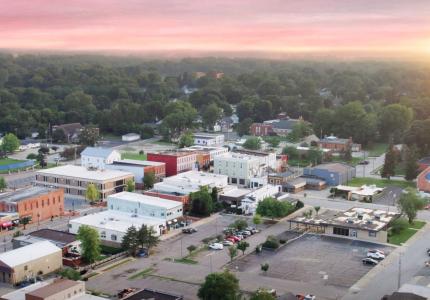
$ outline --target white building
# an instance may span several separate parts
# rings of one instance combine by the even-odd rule
[[[127,133],[129,134],[122,135],[122,141],[126,142],[130,142],[139,140],[140,139],[140,135],[136,133]]]
[[[144,169],[142,166],[134,165],[129,165],[121,163],[116,163],[114,162],[113,164],[109,164],[105,166],[106,170],[118,170],[120,171],[132,173],[134,177],[136,185],[137,184],[142,184],[143,182],[144,173]]]
[[[107,198],[108,210],[134,214],[145,217],[157,218],[164,221],[164,222],[176,219],[182,217],[183,213],[183,206],[181,202],[163,199],[162,198],[150,196],[142,194],[126,192],[122,192],[117,194],[111,195]]]
[[[209,154],[210,156],[210,161],[213,161],[216,156],[228,153],[228,148],[226,147],[215,147],[207,146],[195,145],[190,147],[184,148],[182,148],[181,151],[191,151],[189,152],[198,151],[205,152]]]
[[[101,241],[105,244],[115,246],[121,243],[125,234],[126,234],[128,228],[132,226],[139,228],[143,225],[150,227],[154,230],[156,236],[159,236],[165,228],[167,222],[163,219],[140,216],[132,213],[128,213],[119,211],[107,210],[99,213],[91,214],[85,216],[70,220],[69,225],[69,232],[76,234],[82,225],[86,225],[96,229],[99,233]]]
[[[110,148],[92,147],[87,147],[81,154],[81,166],[88,168],[105,169],[107,164],[111,164],[115,161],[121,160],[121,154],[117,151]]]
[[[273,154],[275,159],[274,164],[271,160],[271,156],[257,156],[234,152],[229,153],[217,156],[214,160],[214,173],[219,174],[228,175],[230,184],[237,184],[241,186],[251,187],[251,178],[260,178],[266,176],[269,169],[267,163],[276,165],[276,155]]]
[[[268,197],[271,197],[275,195],[281,191],[281,186],[275,185],[267,185],[253,191],[245,196],[245,198],[241,200],[241,206],[238,208],[242,209],[243,214],[255,214],[258,204],[261,201]]]
[[[195,145],[212,146],[220,146],[224,144],[224,135],[222,134],[201,133],[195,133],[194,136],[194,143]]]

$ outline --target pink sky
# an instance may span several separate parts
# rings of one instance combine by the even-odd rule
[[[98,50],[155,51],[162,50],[227,51],[296,52],[341,51],[387,53],[405,52],[430,55],[430,0],[211,0],[29,0],[3,1],[0,11],[0,48],[71,50]]]

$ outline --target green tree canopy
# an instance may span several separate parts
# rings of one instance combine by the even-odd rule
[[[244,148],[251,150],[260,150],[261,148],[261,141],[259,137],[251,137],[247,139],[243,145]]]
[[[193,145],[194,143],[194,137],[192,132],[188,131],[186,132],[185,132],[180,136],[179,143],[179,148],[189,147]]]
[[[3,140],[1,144],[1,150],[7,153],[11,153],[15,151],[19,148],[20,144],[20,143],[18,139],[14,134],[10,133],[7,133],[3,138]]]
[[[259,215],[271,218],[281,218],[286,216],[294,211],[294,207],[288,202],[284,201],[279,201],[271,197],[268,197],[259,202],[256,211]]]
[[[191,213],[198,216],[208,216],[212,213],[214,209],[214,205],[211,194],[206,187],[201,187],[199,191],[190,194],[191,208]]]
[[[144,189],[146,190],[150,189],[154,186],[155,180],[155,176],[154,172],[148,172],[144,174],[143,182],[144,184]]]
[[[89,226],[85,225],[81,225],[78,231],[77,238],[80,242],[81,240],[82,257],[85,262],[89,263],[93,263],[97,260],[100,255],[100,239],[97,230]]]
[[[217,121],[219,121],[222,117],[222,109],[218,107],[217,103],[212,103],[210,104],[204,108],[202,115],[203,124],[207,129],[212,130]]]
[[[132,226],[127,229],[127,230],[126,234],[124,236],[121,244],[123,249],[127,250],[133,256],[135,256],[139,247],[138,232],[136,228],[137,227]]]
[[[398,203],[400,210],[401,214],[407,217],[410,224],[411,222],[411,225],[413,221],[416,217],[418,209],[419,210],[423,208],[425,204],[425,202],[417,195],[417,191],[413,189],[409,188],[402,193]]]
[[[0,177],[0,192],[3,192],[7,187],[7,183],[4,177]]]
[[[222,273],[212,273],[206,276],[204,283],[200,287],[198,293],[199,299],[204,300],[240,300],[239,289],[239,280],[230,272],[226,271]]]
[[[91,201],[89,202],[94,202],[100,199],[100,194],[95,184],[91,183],[89,184],[88,184],[85,195],[87,200]]]

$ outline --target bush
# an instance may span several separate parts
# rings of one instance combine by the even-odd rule
[[[302,201],[298,200],[295,205],[295,210],[298,210],[304,207],[304,203]]]
[[[72,280],[79,280],[81,279],[81,275],[80,272],[75,270],[71,268],[64,268],[59,271],[59,275],[64,278],[66,278]]]
[[[282,244],[284,244],[288,241],[284,239],[280,239],[279,243]]]
[[[268,236],[266,240],[263,244],[263,246],[264,248],[275,249],[279,248],[279,243],[276,238],[277,237],[272,236]]]

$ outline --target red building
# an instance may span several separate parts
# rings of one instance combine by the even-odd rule
[[[267,136],[272,134],[273,132],[273,128],[272,124],[260,123],[253,123],[250,128],[251,134],[255,136]]]
[[[423,158],[418,161],[418,165],[419,167],[418,169],[420,172],[423,171],[429,167],[430,167],[430,157],[425,157]]]
[[[430,167],[428,167],[418,175],[417,180],[417,189],[420,191],[427,192],[425,193],[430,193]]]
[[[176,175],[183,172],[192,170],[192,169],[196,168],[196,162],[197,160],[196,153],[192,152],[170,151],[159,153],[147,153],[147,160],[150,161],[161,162],[165,163],[165,168],[166,176],[171,176]]]

